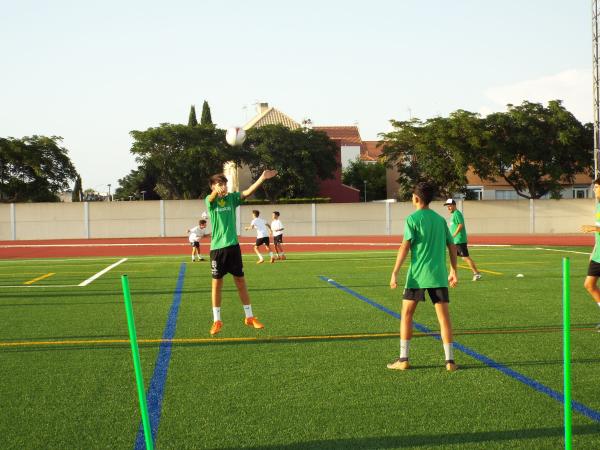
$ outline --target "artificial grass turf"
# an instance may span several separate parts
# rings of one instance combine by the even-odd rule
[[[288,261],[256,266],[253,258],[245,258],[245,270],[255,313],[267,327],[259,331],[243,326],[243,312],[230,276],[226,279],[223,296],[224,331],[209,343],[174,343],[166,384],[157,448],[452,448],[556,448],[562,444],[562,407],[558,402],[457,351],[455,356],[462,370],[451,374],[444,372],[442,344],[430,337],[415,337],[411,345],[411,371],[391,372],[384,365],[398,355],[398,339],[384,334],[398,332],[398,320],[319,279],[321,274],[397,312],[402,290],[390,291],[387,285],[396,252],[367,252],[338,254],[292,254]],[[86,346],[49,351],[30,347],[27,351],[0,348],[9,365],[3,365],[1,394],[12,406],[2,412],[1,448],[23,448],[24,441],[33,444],[29,448],[132,448],[139,421],[129,346]],[[27,292],[2,291],[2,339],[127,336],[118,273],[129,271],[139,338],[160,338],[165,324],[181,262],[187,265],[175,339],[207,339],[212,316],[210,305],[210,273],[208,264],[172,258],[133,258],[84,289],[46,290],[50,297]],[[560,325],[560,254],[532,250],[476,249],[471,250],[480,268],[504,273],[473,284],[463,269],[460,286],[451,291],[451,313],[457,333],[455,340],[561,392],[560,332],[535,331]],[[578,330],[573,333],[573,398],[599,411],[600,407],[594,385],[598,371],[598,334]],[[588,326],[597,309],[577,286],[586,265],[585,255],[572,255],[573,325]],[[600,424],[574,412],[574,443],[582,448],[599,447]],[[147,388],[158,350],[156,345],[141,344],[142,362]],[[437,320],[429,302],[418,307],[415,321],[437,330]],[[34,392],[47,399],[36,409],[20,399]],[[227,342],[235,337],[261,338],[252,342]],[[43,324],[33,333],[24,331],[30,322]],[[313,340],[279,338],[296,336],[323,336]],[[461,330],[485,332],[490,334],[460,334]],[[340,340],[329,336],[364,335]],[[526,333],[510,334],[506,330],[525,329]],[[515,271],[526,278],[514,279]]]

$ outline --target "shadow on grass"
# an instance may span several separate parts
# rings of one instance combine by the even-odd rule
[[[486,444],[490,445],[511,441],[523,441],[544,438],[556,438],[555,445],[562,446],[564,429],[560,427],[546,428],[495,431],[455,433],[434,435],[411,435],[323,440],[316,440],[296,443],[245,447],[244,448],[255,450],[294,450],[337,449],[367,450],[376,449],[391,449],[396,448],[446,446],[455,445],[458,449],[461,445],[470,444]],[[573,426],[573,435],[592,435],[600,432],[600,426],[596,425]],[[535,442],[523,442],[521,448],[535,448]],[[223,450],[239,450],[240,446],[223,448]],[[544,441],[544,448],[548,443]]]

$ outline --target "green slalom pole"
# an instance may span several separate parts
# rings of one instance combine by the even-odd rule
[[[121,276],[124,297],[131,347],[137,387],[145,439],[146,447],[147,450],[153,450],[153,442],[149,416],[146,400],[144,384],[140,360],[133,310],[127,274]]]
[[[570,359],[570,262],[568,257],[563,258],[563,348],[564,370],[564,415],[565,437],[565,450],[571,450],[572,442],[572,417],[571,394]]]

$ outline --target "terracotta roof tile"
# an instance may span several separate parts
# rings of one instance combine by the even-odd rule
[[[341,141],[341,145],[361,145],[363,141],[360,136],[359,130],[357,126],[314,126],[312,129],[325,132],[331,139],[338,139]]]
[[[245,124],[243,128],[247,130],[251,128],[264,126],[267,125],[283,125],[293,130],[301,127],[301,125],[282,112],[273,107],[271,107],[255,117]]]

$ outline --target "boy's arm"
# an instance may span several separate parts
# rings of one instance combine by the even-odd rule
[[[261,175],[250,187],[245,190],[241,192],[241,198],[244,199],[250,196],[261,186],[264,181],[273,177],[277,175],[277,170],[265,170]]]
[[[448,243],[447,246],[449,251],[451,268],[450,267],[450,272],[448,276],[448,280],[450,287],[454,287],[457,285],[458,281],[456,269],[457,269],[457,250],[455,244]]]
[[[452,235],[452,237],[456,237],[460,232],[464,226],[462,223],[459,223],[456,228],[455,232]]]
[[[390,281],[390,288],[393,289],[397,288],[397,276],[400,269],[409,252],[410,248],[410,240],[404,240],[400,246],[398,252],[397,257],[392,273]]]

